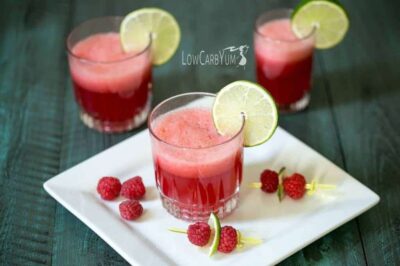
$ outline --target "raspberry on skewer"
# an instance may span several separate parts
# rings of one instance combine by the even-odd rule
[[[277,172],[267,169],[263,171],[260,177],[261,184],[261,188],[264,192],[271,193],[275,192],[278,188],[279,181]]]
[[[282,182],[284,192],[290,197],[295,200],[300,199],[303,197],[306,191],[308,195],[313,195],[316,191],[318,189],[329,190],[334,189],[337,187],[335,185],[327,184],[318,184],[318,182],[314,180],[309,184],[307,184],[305,179],[304,176],[298,173],[295,173],[290,176],[283,179],[283,184]]]
[[[294,175],[284,178],[282,183],[285,194],[289,196],[291,198],[296,200],[302,198],[304,195],[306,191],[306,181],[303,175],[296,173],[292,174]]]
[[[250,237],[244,237],[242,236],[240,231],[231,226],[224,226],[221,230],[221,235],[218,250],[219,251],[223,253],[230,253],[236,249],[234,248],[241,248],[246,244],[250,244],[254,245],[261,244],[263,240],[259,239]]]
[[[169,228],[168,230],[176,233],[180,233],[187,234],[189,241],[193,244],[199,246],[205,246],[209,241],[211,234],[211,229],[209,225],[207,223],[203,222],[196,222],[196,223],[189,225],[188,229],[187,230],[176,228]]]
[[[226,253],[231,253],[236,247],[238,243],[238,237],[237,230],[231,226],[223,226],[221,230],[221,234],[218,249],[219,252]]]
[[[283,172],[285,168],[283,167],[278,173],[275,171],[268,169],[266,169],[261,173],[260,178],[260,182],[254,182],[249,184],[249,187],[254,188],[259,188],[265,192],[268,193],[273,193],[278,189],[279,181],[279,175]]]

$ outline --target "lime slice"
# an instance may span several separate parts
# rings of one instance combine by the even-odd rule
[[[144,49],[148,44],[151,35],[152,41],[153,64],[158,65],[164,64],[166,62],[172,57],[180,43],[180,29],[178,24],[174,17],[171,14],[164,10],[156,8],[144,8],[132,12],[125,17],[121,24],[120,29],[121,42],[124,50],[127,51],[139,51]]]
[[[238,132],[243,125],[243,116],[245,120],[244,129],[244,146],[253,146],[261,144],[268,140],[273,134],[277,126],[278,118],[278,112],[274,101],[272,97],[264,88],[257,84],[247,81],[236,81],[227,85],[219,91],[215,100],[213,107],[213,119],[218,132],[223,135],[232,135]]]
[[[221,227],[219,219],[214,213],[211,213],[210,215],[209,222],[208,222],[211,228],[213,229],[214,233],[214,237],[211,245],[209,251],[209,256],[211,256],[217,251],[219,244],[220,239]]]
[[[293,12],[291,22],[293,31],[299,38],[303,38],[309,35],[315,27],[316,33],[316,48],[323,49],[330,48],[341,42],[348,30],[349,26],[349,19],[347,13],[339,2],[335,0],[302,0]]]

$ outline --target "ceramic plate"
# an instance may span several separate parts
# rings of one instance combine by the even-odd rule
[[[375,193],[318,153],[279,127],[272,139],[263,145],[245,149],[244,160],[244,177],[242,182],[239,207],[234,213],[222,221],[222,224],[229,224],[240,230],[243,235],[260,237],[265,242],[256,246],[247,246],[228,255],[217,254],[209,259],[207,249],[202,249],[190,244],[185,235],[168,232],[167,228],[172,226],[186,228],[188,223],[176,219],[163,210],[156,188],[151,154],[149,132],[146,130],[96,155],[47,181],[44,186],[47,192],[61,204],[89,227],[131,264],[136,265],[268,265],[275,264],[367,210],[379,202],[379,198]],[[337,189],[330,191],[319,191],[315,194],[296,201],[286,197],[280,204],[275,194],[267,194],[258,189],[248,188],[247,183],[259,181],[259,176],[264,168],[278,169],[284,165],[289,173],[297,171],[308,177],[314,177],[321,183],[337,184]],[[122,198],[112,202],[102,201],[95,190],[99,178],[106,175],[119,176],[122,181],[136,175],[142,176],[148,191],[142,203],[145,211],[137,221],[125,221],[121,219],[118,210],[118,205]]]

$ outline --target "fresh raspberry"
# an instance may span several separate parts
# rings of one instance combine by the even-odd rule
[[[143,197],[146,191],[145,187],[140,176],[136,176],[127,180],[122,184],[121,195],[126,198],[130,199],[134,199],[138,200]]]
[[[97,187],[97,191],[100,195],[102,199],[107,200],[112,200],[118,197],[119,194],[121,190],[121,184],[118,178],[112,177],[102,177],[99,181]]]
[[[305,193],[306,189],[306,181],[303,175],[296,173],[292,174],[294,175],[284,178],[283,183],[283,187],[286,194],[290,197],[294,199],[299,199],[303,197]]]
[[[141,215],[143,212],[143,208],[139,201],[135,200],[126,200],[119,204],[119,209],[121,217],[127,220],[134,220],[141,216]]]
[[[196,222],[196,223],[189,225],[187,232],[188,238],[191,243],[198,246],[205,246],[208,242],[210,238],[211,233],[211,229],[209,225],[207,223],[203,222]]]
[[[261,188],[264,192],[271,193],[275,192],[277,190],[279,182],[278,177],[278,173],[274,171],[267,169],[263,171],[260,177],[261,184],[262,184]]]
[[[221,230],[220,240],[218,248],[218,252],[219,251],[223,253],[229,253],[233,251],[236,247],[237,243],[237,233],[236,229],[231,226],[223,226]]]

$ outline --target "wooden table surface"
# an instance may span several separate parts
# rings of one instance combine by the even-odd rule
[[[191,91],[206,91],[215,92],[225,84],[238,79],[255,80],[252,41],[253,24],[257,15],[272,8],[294,6],[295,1],[264,0],[260,1],[149,1],[128,0],[110,1],[104,0],[82,1],[9,1],[0,2],[0,223],[0,265],[127,265],[125,261],[92,231],[48,195],[42,188],[44,182],[60,172],[142,130],[144,126],[137,130],[124,134],[107,135],[98,133],[85,127],[78,118],[78,109],[73,97],[65,50],[65,40],[69,30],[86,19],[107,15],[123,15],[142,6],[156,6],[167,9],[175,15],[181,27],[182,39],[178,52],[168,64],[154,69],[154,104],[179,93]],[[380,195],[380,204],[283,261],[284,265],[316,264],[321,265],[400,265],[400,259],[400,82],[400,1],[346,0],[344,4],[351,18],[351,27],[347,37],[339,46],[327,51],[317,51],[314,66],[314,81],[311,106],[303,113],[281,116],[280,125],[341,167]],[[216,66],[182,66],[181,53],[197,53],[202,50],[217,51],[228,46],[250,44],[247,68]]]

